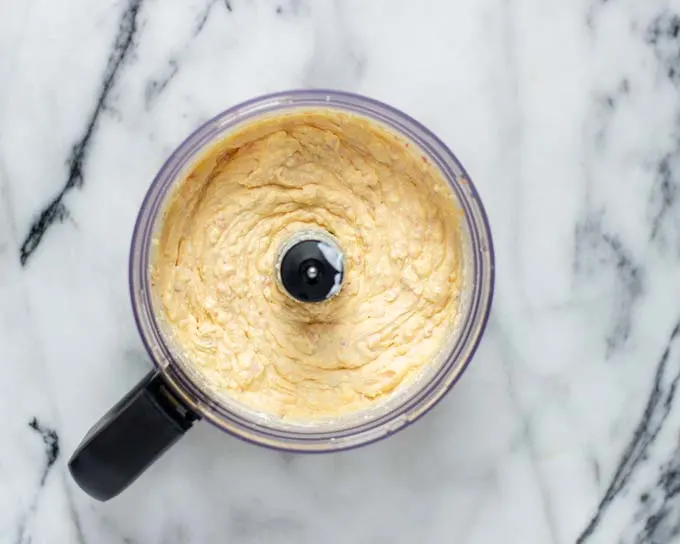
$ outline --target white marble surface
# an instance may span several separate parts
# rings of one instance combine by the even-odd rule
[[[347,0],[35,1],[3,0],[0,9],[0,543],[187,544],[213,542],[264,543],[385,543],[662,544],[680,542],[680,332],[680,0]],[[276,453],[245,444],[201,423],[121,496],[103,505],[90,499],[70,480],[65,463],[87,428],[150,368],[133,322],[127,294],[127,252],[135,214],[148,185],[166,155],[201,121],[245,98],[280,89],[323,86],[352,90],[384,100],[410,113],[441,135],[467,167],[487,204],[497,248],[497,292],[489,328],[476,358],[453,392],[428,416],[397,436],[357,451],[314,457]]]

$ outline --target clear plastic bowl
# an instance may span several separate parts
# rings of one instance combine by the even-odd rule
[[[359,95],[329,90],[298,90],[262,96],[233,107],[210,120],[189,136],[167,160],[151,185],[141,207],[133,233],[129,269],[130,290],[134,314],[141,337],[158,370],[177,396],[199,415],[230,434],[258,444],[283,450],[310,452],[334,451],[360,446],[390,435],[420,417],[436,404],[455,383],[471,360],[485,328],[492,301],[494,281],[494,256],[488,220],[478,194],[465,170],[450,150],[430,131],[414,119],[387,105]],[[224,138],[238,126],[262,117],[301,109],[327,109],[355,114],[376,122],[418,146],[448,181],[463,213],[462,230],[464,279],[459,320],[450,345],[414,384],[376,409],[345,418],[306,425],[292,423],[242,410],[210,390],[173,349],[156,317],[149,275],[152,240],[169,192],[196,160],[215,142]]]

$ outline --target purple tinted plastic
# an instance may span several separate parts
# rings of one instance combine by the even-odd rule
[[[494,256],[491,235],[487,217],[477,192],[465,170],[450,150],[429,130],[407,115],[383,103],[355,94],[326,90],[297,90],[258,97],[227,110],[204,124],[188,137],[167,160],[152,183],[142,204],[134,229],[131,248],[129,275],[133,310],[140,334],[152,360],[176,392],[201,415],[222,429],[243,439],[270,447],[294,451],[335,451],[359,446],[387,436],[416,420],[434,406],[455,383],[472,358],[485,328],[492,302],[494,281]],[[375,419],[334,430],[269,427],[230,410],[195,384],[177,362],[171,350],[164,340],[153,313],[148,273],[151,241],[156,217],[167,193],[181,172],[199,156],[206,146],[220,139],[241,123],[251,121],[261,115],[294,110],[327,108],[357,114],[376,121],[417,144],[446,177],[462,208],[471,247],[471,277],[466,278],[467,288],[471,289],[469,305],[456,341],[445,360],[427,383],[393,410]]]

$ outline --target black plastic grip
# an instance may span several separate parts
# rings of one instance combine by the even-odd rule
[[[74,479],[83,490],[100,501],[105,501],[117,495],[129,485],[168,448],[184,435],[199,417],[171,392],[158,372],[153,371],[142,380],[120,401],[100,419],[84,438],[69,461],[69,469]]]

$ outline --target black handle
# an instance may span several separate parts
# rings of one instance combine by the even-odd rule
[[[171,392],[158,372],[152,371],[96,423],[84,438],[69,461],[69,469],[74,479],[83,490],[100,501],[105,501],[117,495],[129,485],[166,450],[180,438],[199,417]]]

